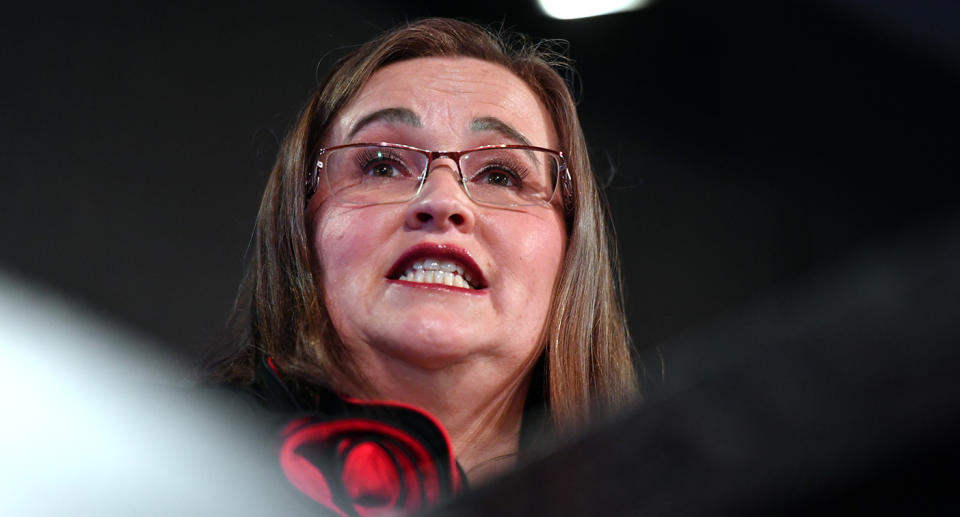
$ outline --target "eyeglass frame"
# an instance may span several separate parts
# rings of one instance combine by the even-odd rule
[[[558,176],[550,197],[542,205],[550,204],[556,196],[558,188],[561,192],[560,199],[562,208],[568,213],[572,213],[574,193],[572,177],[567,166],[566,157],[562,151],[535,146],[515,144],[498,144],[482,146],[459,151],[436,151],[423,149],[408,145],[385,142],[375,143],[360,142],[321,148],[313,155],[314,165],[308,169],[304,183],[305,191],[305,203],[309,201],[318,189],[320,172],[324,163],[318,159],[326,152],[344,148],[359,147],[393,147],[421,153],[427,156],[427,162],[424,170],[419,178],[417,189],[410,198],[403,201],[387,202],[382,204],[398,203],[410,201],[418,196],[431,171],[431,164],[436,159],[446,157],[456,162],[461,187],[470,199],[479,205],[497,207],[538,206],[538,204],[522,205],[503,205],[481,202],[474,199],[466,185],[467,179],[462,170],[460,160],[461,156],[472,152],[495,149],[513,149],[544,152],[559,158]]]

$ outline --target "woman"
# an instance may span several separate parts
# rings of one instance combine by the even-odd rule
[[[563,59],[540,46],[502,39],[471,23],[430,18],[390,31],[347,55],[318,88],[286,140],[266,187],[256,226],[255,245],[233,316],[242,350],[218,366],[217,379],[244,387],[273,409],[314,415],[287,428],[288,454],[309,441],[331,440],[335,418],[370,417],[370,407],[380,407],[379,418],[432,422],[431,436],[449,436],[453,490],[468,480],[474,484],[512,465],[519,453],[544,433],[534,433],[537,413],[549,415],[550,429],[569,434],[595,417],[621,408],[636,396],[636,384],[605,216],[570,92],[554,66],[563,68]],[[312,481],[293,472],[305,458],[293,454],[283,466],[294,484],[313,498],[341,508],[357,502],[357,494],[348,486],[352,503],[310,486]],[[339,465],[343,476],[379,463],[371,450]],[[312,423],[325,430],[289,438]],[[283,402],[269,403],[278,391]]]

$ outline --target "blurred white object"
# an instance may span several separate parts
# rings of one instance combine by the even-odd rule
[[[540,7],[548,16],[559,19],[572,19],[596,16],[638,9],[650,5],[653,0],[538,0]]]
[[[185,377],[151,354],[144,340],[103,322],[57,296],[34,290],[22,283],[0,273],[0,409],[4,422],[0,429],[0,515],[261,515],[290,510],[286,494],[278,494],[268,444],[254,438],[253,427],[195,390],[176,386]]]

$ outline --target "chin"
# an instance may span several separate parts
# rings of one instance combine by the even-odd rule
[[[452,327],[448,325],[405,325],[392,336],[381,341],[381,352],[418,368],[431,370],[440,369],[457,363],[487,347],[476,341],[476,332],[471,336],[463,332],[463,327]]]

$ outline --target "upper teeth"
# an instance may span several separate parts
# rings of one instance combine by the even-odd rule
[[[452,261],[442,260],[429,258],[421,261],[414,262],[398,279],[400,280],[423,283],[433,283],[464,288],[473,288],[469,283],[471,279],[470,275],[464,273],[462,266]]]

